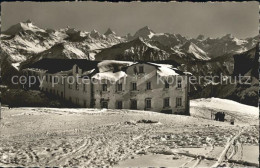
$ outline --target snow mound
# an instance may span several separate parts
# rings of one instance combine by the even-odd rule
[[[238,113],[250,115],[259,115],[259,111],[258,107],[251,106],[243,104],[230,100],[226,99],[216,98],[212,97],[214,98],[206,98],[192,100],[190,103],[190,106],[197,107],[205,107],[213,109],[215,109],[227,111],[234,111]]]

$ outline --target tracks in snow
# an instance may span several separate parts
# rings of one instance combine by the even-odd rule
[[[213,168],[217,167],[222,163],[225,161],[227,161],[227,160],[232,158],[236,152],[237,151],[233,151],[237,148],[236,147],[234,144],[235,142],[242,133],[244,130],[244,128],[242,128],[238,133],[238,134],[233,137],[230,141],[228,141],[224,149],[218,158],[216,163],[211,166],[211,168]],[[226,158],[227,154],[227,153],[231,146],[233,146],[233,150],[231,154],[227,157]]]

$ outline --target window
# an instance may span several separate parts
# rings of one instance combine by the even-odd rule
[[[79,90],[79,86],[78,82],[74,83],[76,84],[75,88],[77,89],[75,90]]]
[[[149,98],[148,97],[145,101],[145,109],[151,109],[151,99]]]
[[[137,75],[137,70],[136,65],[133,69],[135,75],[136,73]]]
[[[182,106],[182,98],[176,98],[176,107],[178,107]]]
[[[86,100],[83,100],[83,105],[86,109]]]
[[[48,75],[44,76],[46,77],[46,82],[48,82]]]
[[[165,87],[166,89],[169,88],[169,84],[168,81],[165,81]]]
[[[130,108],[133,109],[137,109],[137,100],[133,99],[131,100],[131,104]]]
[[[101,106],[102,108],[106,108],[107,110],[108,106],[108,102],[106,101],[102,101]]]
[[[133,82],[132,85],[132,90],[137,90],[137,86],[136,82]]]
[[[170,107],[170,99],[168,98],[164,98],[164,107]]]
[[[122,91],[122,84],[120,83],[121,84],[117,84],[117,91]]]
[[[78,72],[78,66],[76,66],[76,70],[75,70],[77,74]]]
[[[79,104],[79,98],[76,98],[76,104]]]
[[[85,93],[86,89],[86,84],[83,84],[83,90]]]
[[[50,80],[48,81],[52,82],[52,76],[50,74],[49,78],[50,76]]]
[[[63,92],[61,92],[61,96],[63,99]]]
[[[117,109],[122,109],[122,101],[117,101]]]
[[[146,88],[147,90],[151,90],[151,82],[147,82],[146,84]]]
[[[59,91],[57,89],[57,96],[59,96]]]
[[[182,80],[180,79],[178,79],[177,86],[177,88],[182,88]]]
[[[102,91],[107,91],[107,84],[102,84]]]
[[[139,66],[139,73],[144,73],[144,67],[143,66]]]

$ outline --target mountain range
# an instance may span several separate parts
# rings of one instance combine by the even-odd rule
[[[1,43],[0,47],[4,55],[8,55],[8,59],[13,63],[17,63],[26,61],[30,59],[37,60],[43,58],[83,58],[91,60],[115,59],[119,56],[125,60],[136,60],[151,61],[172,59],[189,60],[208,60],[226,54],[238,54],[252,49],[258,41],[257,36],[255,37],[244,39],[239,39],[229,34],[219,38],[206,38],[202,35],[200,35],[196,38],[188,38],[179,34],[161,33],[156,33],[147,26],[144,27],[136,31],[134,35],[129,34],[122,37],[118,36],[113,30],[109,29],[103,34],[95,30],[89,31],[82,31],[69,27],[62,29],[55,30],[51,29],[41,29],[29,20],[25,21],[12,26],[1,34]]]
[[[242,39],[237,38],[230,34],[217,38],[211,38],[200,35],[196,38],[189,38],[179,34],[169,33],[157,33],[147,26],[138,30],[132,36],[129,32],[126,36],[119,36],[114,31],[109,28],[102,34],[96,30],[86,31],[78,30],[74,28],[67,27],[62,29],[43,29],[35,25],[31,20],[15,24],[5,31],[1,32],[1,41],[0,48],[2,68],[2,80],[10,78],[10,74],[18,73],[22,67],[44,58],[80,59],[97,60],[115,59],[116,60],[143,61],[159,61],[172,60],[182,65],[180,69],[186,70],[196,75],[217,74],[222,73],[225,75],[233,75],[238,68],[234,69],[234,66],[239,67],[244,61],[233,55],[248,55],[247,52],[256,53],[259,36]],[[193,90],[197,91],[207,87],[207,82],[200,85],[193,85]],[[258,55],[251,54],[251,57],[244,56],[244,60],[248,60],[257,59]],[[252,71],[249,66],[245,71]]]

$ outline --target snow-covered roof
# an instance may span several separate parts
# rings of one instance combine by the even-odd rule
[[[107,60],[105,60],[97,64],[97,66],[99,70],[99,72],[92,76],[92,78],[100,80],[104,79],[112,81],[117,81],[121,79],[122,78],[126,77],[127,75],[122,69],[124,68],[132,65],[136,63],[128,61],[127,61]]]
[[[96,73],[92,78],[99,80],[105,79],[111,81],[115,81],[115,82],[121,79],[122,78],[126,77],[128,75],[123,71],[119,71],[114,73],[110,71],[108,72]]]
[[[94,72],[95,70],[96,69],[91,69],[93,70],[85,71],[81,74],[84,76],[84,75],[88,75]]]
[[[158,69],[157,71],[158,75],[163,76],[161,77],[171,76],[182,75],[180,74],[178,69],[173,67],[172,65],[168,64],[162,64],[147,62],[150,64],[154,65],[158,67],[157,69]]]
[[[193,74],[190,72],[182,72],[186,75],[188,75],[192,76]]]
[[[62,75],[68,75],[72,74],[72,68],[75,64],[80,67],[83,71],[82,76],[87,76],[89,75],[96,79],[105,79],[109,80],[116,81],[123,77],[126,77],[127,75],[125,72],[126,68],[133,65],[142,64],[147,64],[153,66],[155,66],[157,70],[157,74],[163,77],[170,76],[181,75],[185,75],[184,73],[176,68],[172,65],[171,64],[167,64],[148,62],[138,62],[124,61],[110,60],[106,60],[99,62],[84,60],[76,59],[78,60],[68,59],[65,60],[61,59],[44,59],[37,62],[30,67],[36,69],[45,71],[49,73],[57,74]]]
[[[60,75],[64,76],[65,74],[65,76],[68,75],[72,74],[72,69],[67,71],[61,71],[54,74],[59,75]]]
[[[109,60],[108,60],[105,60],[99,63],[98,64],[99,72],[105,72],[109,71],[113,70],[112,71],[116,68],[119,70],[121,70],[121,68],[129,66],[133,64],[134,64],[134,62],[126,61]]]
[[[47,72],[47,70],[36,68],[26,68],[29,70],[35,72]]]

